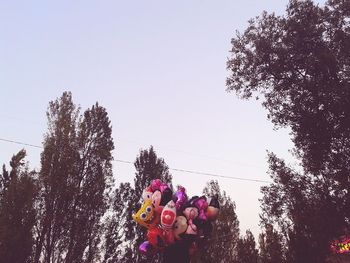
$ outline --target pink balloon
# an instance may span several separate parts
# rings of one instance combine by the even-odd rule
[[[194,201],[194,205],[198,208],[199,212],[199,214],[198,218],[202,220],[207,220],[207,216],[206,216],[205,212],[208,207],[208,203],[205,197],[203,196]]]
[[[182,206],[187,202],[188,198],[186,194],[186,191],[184,187],[180,186],[179,186],[177,191],[175,193],[173,199],[176,204],[176,208],[178,211],[181,210]]]

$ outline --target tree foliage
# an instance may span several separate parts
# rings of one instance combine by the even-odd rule
[[[114,193],[112,199],[112,213],[107,220],[105,234],[105,242],[104,247],[105,251],[104,260],[105,263],[119,262],[132,263],[133,261],[134,244],[130,241],[134,240],[136,235],[135,230],[135,225],[132,219],[132,215],[134,212],[133,202],[135,198],[135,192],[130,183],[121,183]]]
[[[48,262],[93,262],[99,257],[98,246],[101,240],[101,219],[108,207],[107,196],[112,180],[112,151],[114,147],[111,135],[111,126],[105,109],[96,103],[92,108],[85,111],[83,116],[79,116],[79,109],[73,104],[71,93],[65,92],[60,98],[50,103],[47,114],[49,128],[44,140],[44,149],[41,155],[41,169],[39,176],[41,189],[40,210],[40,220],[38,220],[35,253],[35,262],[43,261]]]
[[[112,210],[107,222],[105,238],[105,251],[104,262],[149,262],[149,258],[142,256],[138,250],[139,245],[147,239],[145,234],[146,230],[135,223],[132,218],[132,214],[136,212],[140,208],[142,191],[149,186],[152,180],[158,179],[171,185],[172,181],[172,177],[168,167],[163,159],[158,157],[152,145],[149,149],[141,150],[134,163],[136,171],[134,181],[134,188],[128,183],[121,183],[115,192],[112,198]],[[162,262],[161,255],[156,255],[151,262]]]
[[[134,181],[135,193],[132,208],[136,210],[140,208],[141,202],[141,198],[142,192],[146,187],[150,185],[151,181],[155,179],[159,179],[167,184],[172,185],[172,177],[170,173],[169,174],[169,169],[163,158],[159,158],[154,149],[151,145],[150,148],[145,150],[141,150],[134,163],[136,171]],[[142,242],[146,240],[145,230],[134,222],[133,223],[135,226],[135,230],[136,236],[134,242],[134,253],[135,261],[140,263],[144,262],[148,262],[148,259],[141,255],[138,251],[138,247]],[[160,262],[161,258],[157,256],[152,260],[155,262]]]
[[[301,161],[302,171],[297,171],[285,165],[284,161],[271,153],[269,157],[270,171],[275,183],[261,189],[264,195],[262,200],[263,220],[277,223],[288,247],[287,255],[290,262],[324,262],[328,249],[329,241],[341,233],[345,227],[349,229],[350,217],[350,164],[350,55],[350,2],[340,0],[330,0],[322,7],[316,5],[310,0],[302,1],[290,0],[285,16],[278,16],[264,12],[261,16],[251,20],[245,32],[232,39],[232,55],[226,64],[230,74],[227,80],[227,90],[236,92],[241,98],[249,99],[254,96],[263,99],[263,105],[268,111],[268,118],[274,123],[276,128],[289,126],[295,147],[294,154]]]
[[[285,262],[284,253],[283,254],[284,249],[282,237],[278,232],[274,230],[272,225],[266,225],[265,227],[265,231],[260,234],[259,237],[259,253],[260,263],[281,263]]]
[[[213,180],[208,182],[203,190],[203,194],[208,197],[217,196],[220,204],[220,211],[219,216],[213,223],[213,230],[210,238],[206,241],[204,246],[198,254],[195,262],[232,262],[236,255],[236,247],[239,237],[239,222],[236,213],[236,208],[235,204],[227,194],[225,191],[221,191],[218,181]]]
[[[253,235],[250,230],[247,230],[245,236],[240,238],[239,239],[237,243],[237,253],[236,258],[232,261],[235,263],[257,263],[258,261],[258,251],[256,247],[255,239]]]
[[[2,185],[0,189],[0,262],[11,262],[15,263],[32,262],[33,230],[36,218],[35,201],[37,193],[37,187],[35,178],[36,174],[34,171],[30,171],[25,162],[26,151],[22,150],[13,156],[10,162],[11,169],[8,173],[4,165],[2,174],[0,174]]]

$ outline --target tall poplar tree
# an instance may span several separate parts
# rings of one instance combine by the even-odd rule
[[[112,196],[112,209],[107,221],[106,226],[104,248],[104,263],[121,262],[126,262],[130,263],[139,262],[162,262],[162,255],[156,255],[151,259],[140,254],[138,250],[139,245],[146,240],[146,229],[138,225],[133,221],[132,216],[140,207],[142,203],[141,196],[144,189],[149,186],[152,180],[159,179],[163,182],[168,183],[171,188],[172,178],[169,169],[164,160],[158,157],[152,145],[149,149],[141,150],[134,163],[136,171],[133,188],[129,183],[121,183]]]
[[[85,111],[83,116],[79,115],[79,110],[73,102],[71,93],[65,92],[62,96],[49,104],[49,108],[47,113],[49,129],[44,138],[44,149],[41,156],[41,169],[39,176],[41,191],[39,206],[40,210],[40,219],[37,225],[35,253],[35,262],[95,262],[99,257],[99,247],[101,236],[101,219],[107,208],[107,195],[111,187],[112,179],[112,152],[114,145],[111,136],[111,125],[105,109],[96,103],[92,108]]]
[[[136,235],[135,230],[135,224],[132,219],[132,215],[135,211],[135,207],[132,206],[135,198],[135,192],[130,183],[121,183],[112,196],[112,209],[111,213],[106,221],[105,239],[104,250],[105,250],[103,263],[121,262],[130,263],[134,262],[133,259],[134,245],[132,242],[135,238]]]
[[[100,257],[99,246],[101,241],[102,231],[101,219],[108,207],[108,195],[112,186],[112,151],[114,148],[113,140],[111,136],[112,133],[111,124],[105,109],[96,103],[92,108],[85,111],[81,122],[79,126],[76,145],[78,150],[77,173],[71,179],[73,193],[73,197],[69,213],[68,244],[66,252],[65,262],[94,262]]]
[[[253,235],[250,230],[247,230],[245,236],[238,239],[236,250],[237,250],[237,254],[235,258],[232,262],[237,263],[258,263],[258,251],[256,247],[256,244],[255,239]]]
[[[208,182],[206,186],[203,190],[203,194],[208,197],[217,197],[220,204],[220,210],[218,218],[212,223],[213,227],[213,230],[210,238],[206,241],[205,246],[198,251],[198,255],[196,255],[195,262],[221,263],[228,262],[232,262],[232,261],[236,255],[236,247],[239,236],[239,222],[236,213],[236,207],[234,201],[225,193],[227,192],[221,190],[218,181],[213,180]]]
[[[35,203],[35,199],[37,194],[36,175],[35,171],[30,171],[25,162],[26,153],[24,149],[13,156],[10,162],[11,171],[7,171],[4,165],[1,177],[0,194],[0,262],[10,262],[15,263],[32,262],[33,232],[36,218]]]
[[[283,242],[282,237],[278,232],[274,230],[272,225],[267,225],[263,228],[265,229],[259,236],[259,254],[260,262],[263,263],[281,263],[285,262],[284,253],[283,253],[285,249],[283,245]]]
[[[150,185],[151,181],[155,179],[159,179],[163,182],[168,183],[171,187],[172,183],[172,177],[169,172],[169,168],[163,159],[158,157],[152,145],[150,148],[145,150],[141,150],[139,155],[134,163],[136,171],[135,176],[134,182],[135,192],[134,199],[131,207],[136,211],[141,205],[141,198],[142,192],[146,187]],[[134,245],[133,249],[134,262],[143,263],[149,262],[149,259],[141,255],[138,250],[138,246],[144,241],[146,240],[146,230],[135,223],[134,222],[136,236],[133,243]],[[154,258],[154,262],[160,262],[161,255],[160,257],[159,255]]]
[[[60,98],[50,102],[47,113],[48,123],[48,130],[45,135],[43,144],[44,149],[41,155],[41,168],[39,176],[41,192],[40,209],[40,216],[37,227],[37,231],[34,262],[57,262],[63,255],[63,251],[67,249],[68,229],[70,224],[68,220],[73,199],[74,193],[74,186],[73,182],[78,169],[78,165],[77,161],[79,156],[77,144],[77,130],[79,118],[79,110],[73,102],[71,93],[65,92]]]

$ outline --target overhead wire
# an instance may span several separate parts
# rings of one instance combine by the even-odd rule
[[[43,148],[43,147],[36,145],[26,143],[17,141],[10,140],[6,139],[0,138],[1,141],[5,141],[6,142],[18,144],[23,145],[34,147],[39,148]]]
[[[222,162],[228,164],[238,166],[256,168],[264,169],[264,167],[260,165],[245,163],[243,163],[231,160],[223,159],[216,156],[211,156],[206,154],[190,152],[173,148],[166,145],[162,145],[156,144],[157,145],[151,144],[154,146],[160,147],[164,149],[171,150],[169,151],[181,153],[193,156],[197,156],[203,158],[210,159]],[[31,123],[38,124],[38,122],[29,120],[24,118],[19,118],[17,117],[0,114],[0,117],[4,117],[10,119],[18,120],[22,122],[26,122]],[[119,142],[123,142],[135,144],[143,144],[138,141],[132,140],[126,139],[128,140],[123,140]],[[119,127],[116,128],[119,129]]]
[[[255,179],[246,178],[229,176],[219,174],[190,170],[175,168],[168,167],[170,171],[171,170],[179,172],[195,174],[200,175],[204,175],[214,177],[229,179],[234,180],[246,181],[260,183],[271,183],[270,181]],[[44,148],[41,146],[17,141],[1,138],[0,137],[0,141],[22,145],[38,148]],[[119,159],[116,159],[112,161],[129,164],[133,164],[133,162]]]

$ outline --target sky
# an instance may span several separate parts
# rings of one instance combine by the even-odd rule
[[[106,108],[112,123],[115,146],[114,159],[134,162],[141,148],[146,150],[152,144],[158,156],[164,159],[170,168],[189,170],[249,179],[270,180],[267,171],[267,151],[271,151],[291,163],[295,162],[289,151],[293,146],[287,129],[276,130],[268,120],[260,101],[244,101],[226,91],[225,82],[229,74],[226,68],[226,61],[230,56],[231,38],[246,28],[249,19],[261,14],[263,10],[283,14],[288,0],[230,0],[124,1],[4,1],[0,2],[0,138],[41,146],[47,128],[46,113],[49,101],[54,100],[65,91],[72,91],[74,102],[84,110],[90,107],[97,101]],[[199,174],[193,174],[171,170],[174,184],[182,184],[187,190],[189,195],[199,195],[208,180],[217,179],[222,189],[234,200],[242,234],[249,228],[256,237],[259,232],[260,192],[261,183],[221,178]],[[24,147],[27,151],[29,166],[39,170],[41,149],[0,141],[0,164],[8,164],[11,156]],[[133,182],[135,170],[132,164],[115,162],[113,169],[116,182]]]

